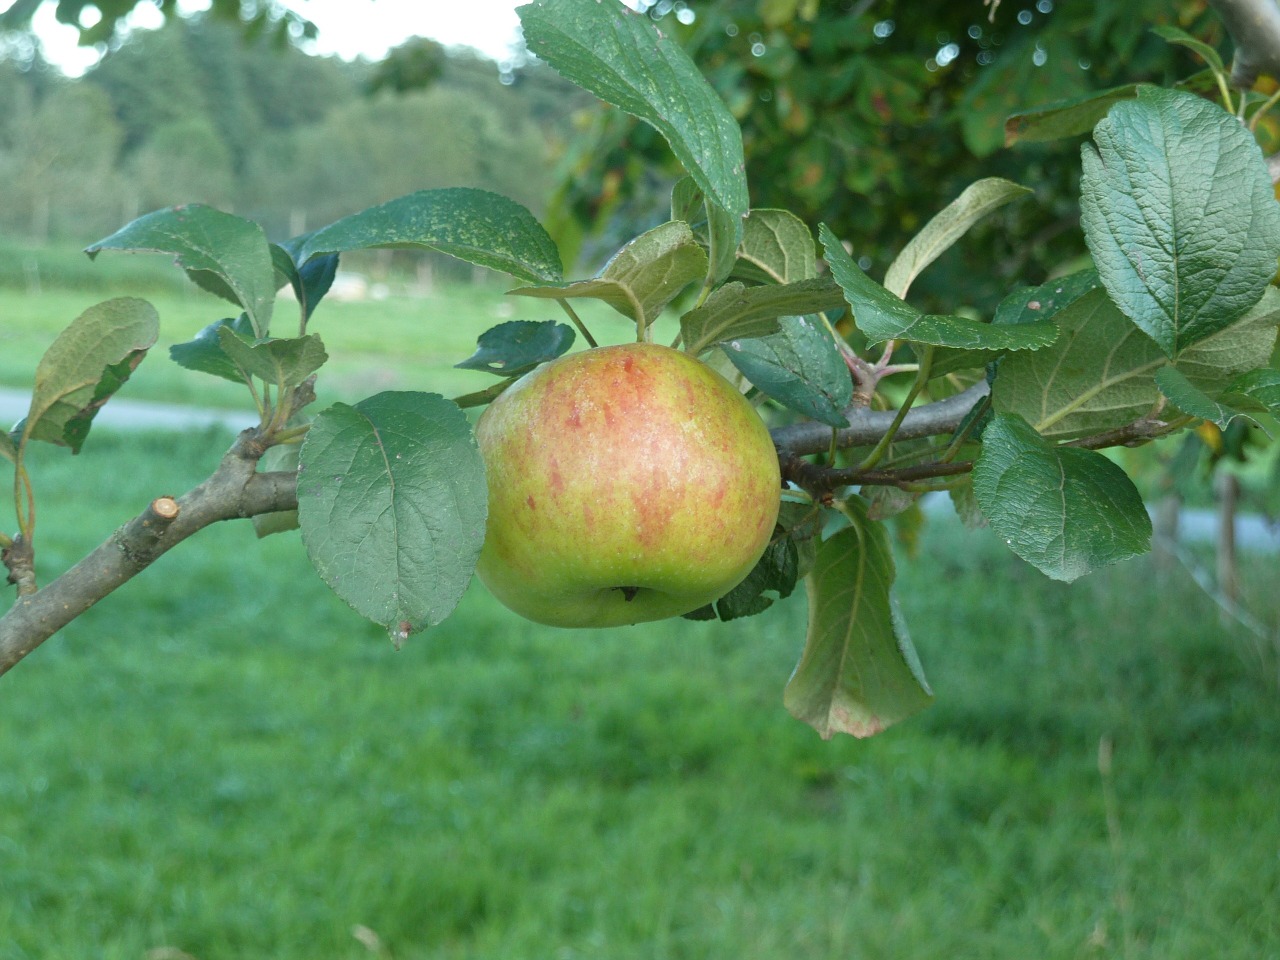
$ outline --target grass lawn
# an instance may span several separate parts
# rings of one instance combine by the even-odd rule
[[[901,564],[900,596],[938,700],[927,712],[869,741],[822,740],[783,711],[780,693],[803,642],[803,598],[732,626],[673,621],[613,631],[553,631],[519,621],[474,587],[452,619],[394,653],[380,628],[364,625],[311,574],[295,533],[256,543],[247,523],[209,529],[66,629],[0,682],[0,958],[408,960],[656,960],[914,960],[970,958],[1261,960],[1280,957],[1280,714],[1274,678],[1188,582],[1135,561],[1065,588],[1016,561],[988,534],[937,521],[927,528],[920,560]],[[229,436],[98,436],[76,462],[59,449],[35,451],[46,579],[157,494],[186,489],[204,475]],[[1263,558],[1248,569],[1276,622],[1275,558]],[[1099,742],[1113,745],[1109,773],[1099,771]]]

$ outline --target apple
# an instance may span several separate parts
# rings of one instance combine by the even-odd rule
[[[770,541],[779,509],[781,484],[777,454],[766,427],[742,393],[703,362],[671,348],[644,342],[573,353],[536,368],[500,395],[479,418],[475,433],[487,470],[489,498],[487,533],[476,571],[489,590],[511,610],[537,623],[565,627],[617,626],[678,616],[716,600],[746,577]]]

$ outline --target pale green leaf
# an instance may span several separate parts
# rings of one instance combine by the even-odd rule
[[[949,248],[975,224],[990,213],[1012,201],[1034,193],[1031,189],[1003,178],[993,177],[977,181],[969,186],[953,201],[937,214],[911,239],[894,260],[885,275],[884,288],[899,297],[905,297],[912,282],[923,270]]]
[[[927,707],[933,697],[891,593],[896,574],[890,541],[884,524],[868,521],[864,507],[854,499],[849,504],[851,524],[822,543],[806,582],[809,599],[809,625],[803,654],[785,690],[784,703],[794,716],[815,728],[825,740],[839,732],[867,738]]]
[[[637,323],[642,329],[654,321],[671,300],[690,284],[705,277],[708,266],[707,256],[695,239],[688,224],[681,221],[670,221],[636,237],[617,252],[596,278],[567,284],[516,288],[508,294],[549,299],[589,298],[602,300]]]
[[[817,276],[815,243],[807,225],[790,211],[773,209],[753,209],[744,223],[742,241],[737,251],[738,263],[733,274],[752,280],[782,284],[811,279]]]
[[[1266,413],[1280,419],[1280,370],[1265,368],[1246,372],[1231,382],[1220,399],[1243,411]]]
[[[57,336],[37,365],[34,390],[22,437],[68,446],[78,453],[94,416],[126,379],[158,338],[159,322],[155,309],[146,301],[131,298],[115,298],[90,307]]]
[[[780,317],[818,313],[843,307],[845,303],[841,289],[827,277],[784,284],[769,284],[749,287],[737,281],[728,283],[713,292],[701,306],[681,316],[682,339],[686,352],[696,355],[718,344],[738,339],[766,336],[777,331]]]
[[[1103,289],[1094,289],[1059,311],[1054,319],[1062,333],[1053,346],[1035,353],[1013,353],[1002,360],[992,392],[993,408],[999,413],[1019,414],[1047,438],[1077,437],[1120,426],[1150,412],[1161,396],[1154,379],[1157,370],[1169,362],[1163,351],[1124,316]],[[1185,350],[1174,365],[1199,389],[1214,393],[1237,375],[1266,364],[1276,340],[1276,325],[1280,317],[1280,291],[1270,287],[1259,303],[1243,317]]]
[[[487,501],[484,467],[466,417],[454,404],[435,394],[388,391],[351,406],[339,403],[318,415],[302,447],[298,485],[299,519],[308,556],[323,580],[360,614],[386,627],[396,640],[442,621],[452,611],[470,581],[484,537]]]

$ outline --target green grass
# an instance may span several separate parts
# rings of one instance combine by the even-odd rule
[[[822,740],[783,711],[780,693],[803,641],[803,599],[734,625],[671,622],[614,631],[555,632],[518,621],[475,586],[452,619],[394,653],[380,629],[363,624],[311,574],[295,534],[255,543],[247,523],[205,531],[50,641],[0,682],[0,958],[139,959],[164,946],[200,959],[373,957],[351,934],[356,924],[374,930],[395,960],[566,958],[739,960],[885,958],[1082,958],[1280,958],[1280,711],[1275,690],[1193,587],[1132,562],[1065,589],[1012,559],[990,535],[932,523],[919,562],[902,564],[900,596],[938,700],[927,712],[869,741]],[[72,560],[155,494],[185,489],[205,473],[226,435],[116,437],[94,435],[79,459],[41,448],[32,467],[48,508],[41,515],[43,577]],[[1275,585],[1275,559],[1250,567],[1255,589]],[[1104,735],[1115,744],[1111,776],[1101,776],[1096,755]],[[88,475],[96,502],[81,496]]]

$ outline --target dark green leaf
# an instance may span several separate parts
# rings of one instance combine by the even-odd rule
[[[635,322],[642,329],[654,321],[675,296],[690,284],[705,277],[708,266],[707,256],[695,239],[688,224],[681,221],[669,221],[635,238],[618,251],[595,279],[554,286],[523,287],[511,290],[509,294],[549,299],[588,298],[602,300]]]
[[[447,188],[416,192],[348,216],[306,237],[295,259],[305,267],[310,259],[318,255],[381,247],[425,248],[435,250],[474,264],[497,270],[528,282],[559,282],[563,275],[558,250],[544,229],[525,207],[499,194],[468,188]]]
[[[30,408],[24,423],[22,440],[33,439],[70,447],[78,453],[96,413],[120,387],[157,339],[159,322],[155,309],[145,301],[132,298],[117,298],[90,307],[58,335],[38,363]]]
[[[1081,221],[1102,282],[1120,309],[1170,356],[1234,322],[1256,303],[1274,274],[1280,249],[1280,212],[1260,149],[1244,125],[1212,103],[1187,93],[1143,86],[1136,100],[1117,103],[1094,130],[1096,145],[1084,144]]]
[[[1221,58],[1217,51],[1212,46],[1197,39],[1179,28],[1162,24],[1152,28],[1153,33],[1172,44],[1183,46],[1198,54],[1215,74],[1225,76],[1226,72]]]
[[[1100,91],[1091,92],[1082,96],[1061,100],[1011,115],[1005,122],[1005,146],[1009,147],[1019,142],[1044,142],[1088,134],[1114,104],[1137,96],[1138,84],[1127,84]]]
[[[807,574],[813,563],[820,526],[820,511],[816,505],[784,500],[781,505],[778,521],[770,544],[758,563],[742,582],[717,601],[683,615],[686,620],[731,620],[760,613],[772,605],[772,598],[765,596],[766,591],[776,593],[780,600],[789,597],[799,579]]]
[[[1038,323],[1050,321],[1057,313],[1100,285],[1096,270],[1089,269],[1034,287],[1023,288],[1009,295],[1000,303],[992,320],[993,325]],[[982,367],[1003,355],[1007,351],[991,350],[957,350],[941,349],[935,352],[930,372],[932,377],[944,376],[957,370]]]
[[[883,524],[868,521],[863,505],[849,501],[850,525],[821,544],[807,582],[810,611],[805,650],[786,688],[784,703],[793,715],[816,729],[825,740],[839,732],[867,738],[925,708],[933,697],[891,594],[895,571],[889,537]]]
[[[219,333],[224,326],[249,344],[254,341],[254,333],[247,314],[242,314],[239,318],[233,319],[228,318],[217,321],[205,327],[190,341],[170,346],[170,358],[185,369],[206,373],[237,383],[244,383],[244,375],[223,349]]]
[[[1005,179],[993,177],[979,180],[969,186],[953,201],[937,214],[911,239],[894,260],[885,275],[884,288],[899,297],[905,297],[912,282],[923,270],[949,248],[976,223],[1001,206],[1032,193],[1031,189]]]
[[[852,308],[856,325],[872,344],[894,338],[938,346],[972,349],[1005,350],[1037,350],[1057,339],[1058,330],[1052,323],[998,326],[959,316],[925,315],[868,277],[855,263],[825,224],[820,226],[820,237],[832,275],[843,291],[845,299]]]
[[[1049,444],[1021,416],[997,415],[985,429],[982,450],[973,469],[973,487],[977,500],[994,531],[1009,545],[1013,552],[1055,580],[1071,581],[1098,568],[1145,552],[1150,548],[1151,524],[1140,494],[1121,468],[1099,452]]]
[[[737,339],[721,345],[728,358],[746,378],[768,396],[789,408],[834,427],[849,426],[842,411],[852,400],[852,381],[850,373],[832,337],[815,318],[784,317],[779,320],[779,333],[756,339]]]
[[[736,339],[766,336],[777,331],[779,317],[816,313],[842,308],[845,304],[841,289],[827,277],[785,284],[770,284],[748,287],[739,282],[730,282],[716,290],[701,306],[681,316],[682,336],[685,350],[694,356],[718,344]]]
[[[1243,411],[1267,413],[1274,417],[1280,418],[1280,370],[1265,368],[1246,372],[1230,383],[1220,399]]]
[[[539,364],[556,358],[568,351],[575,339],[575,333],[571,326],[553,321],[510,321],[496,326],[484,332],[478,339],[476,352],[468,359],[456,364],[457,368],[478,370],[504,377],[515,377],[531,370]]]
[[[239,306],[247,313],[257,336],[265,336],[269,328],[276,288],[276,272],[269,246],[261,228],[256,223],[200,204],[191,204],[157,211],[136,219],[109,237],[87,247],[86,252],[92,259],[103,250],[170,253],[197,285]]]
[[[388,391],[352,405],[336,404],[315,418],[303,446],[298,484],[299,518],[308,555],[323,580],[359,613],[386,627],[397,640],[442,621],[451,612],[470,581],[484,537],[487,507],[484,467],[465,415],[451,402],[435,394]]]
[[[739,225],[732,244],[736,247],[748,203],[741,132],[731,113],[674,37],[666,35],[649,17],[634,13],[615,0],[594,3],[577,0],[539,0],[518,8],[527,47],[575,84],[653,126],[668,142],[673,152],[704,194]]]
[[[217,331],[222,349],[245,377],[257,377],[282,389],[296,386],[321,367],[328,358],[321,339],[313,334],[298,338],[282,339],[270,339],[251,344],[240,337],[230,327],[224,326]]]
[[[339,253],[334,253],[313,257],[300,265],[297,258],[311,234],[305,234],[286,241],[280,245],[272,245],[273,256],[276,260],[277,272],[284,274],[303,310],[304,319],[309,320],[316,307],[331,287],[339,265]],[[289,271],[285,261],[294,268]]]
[[[1203,391],[1190,382],[1185,375],[1173,366],[1165,366],[1156,372],[1154,379],[1160,390],[1171,403],[1185,414],[1215,423],[1221,428],[1225,428],[1231,420],[1238,415],[1242,415],[1241,411],[1214,400]]]
[[[1090,268],[1045,283],[1039,286],[1024,288],[1009,295],[999,304],[992,322],[996,324],[1021,324],[1038,322],[1051,319],[1063,309],[1101,285],[1096,270]]]

